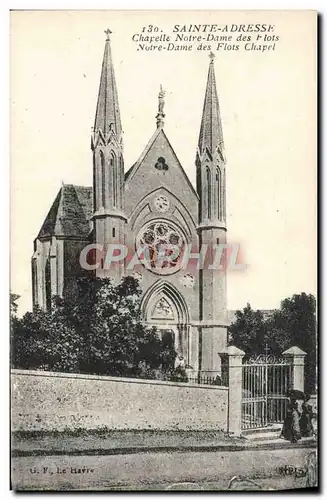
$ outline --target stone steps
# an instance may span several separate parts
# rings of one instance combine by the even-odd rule
[[[274,425],[267,427],[251,429],[244,429],[242,432],[242,436],[247,439],[252,441],[265,440],[269,440],[279,438],[282,429],[282,425],[276,424],[278,425]]]
[[[242,436],[247,440],[252,443],[259,444],[267,443],[271,444],[275,444],[290,443],[279,436],[281,435],[282,425],[276,425],[274,426],[270,426],[265,428],[247,429],[242,432]],[[304,444],[312,443],[316,443],[315,437],[304,437],[297,443],[299,444],[303,443]]]

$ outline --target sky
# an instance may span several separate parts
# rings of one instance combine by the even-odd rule
[[[105,38],[104,30],[109,27],[111,31],[112,49],[124,136],[125,170],[137,160],[156,127],[157,95],[161,83],[166,91],[165,131],[191,182],[195,185],[195,159],[209,60],[207,51],[138,51],[132,36],[151,24],[171,36],[175,24],[229,24],[266,23],[274,25],[274,34],[280,38],[273,51],[215,50],[215,71],[222,118],[227,165],[227,218],[229,242],[240,244],[247,270],[228,272],[228,309],[243,308],[248,301],[254,308],[270,309],[279,306],[280,300],[295,293],[316,293],[316,52],[315,13],[311,11],[147,11],[13,11],[11,18],[11,290],[20,295],[20,314],[31,309],[31,260],[34,240],[55,197],[63,182],[90,186],[92,182],[92,159],[90,137],[94,119]]]

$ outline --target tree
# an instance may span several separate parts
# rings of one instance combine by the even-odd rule
[[[11,345],[11,361],[13,366],[20,365],[21,347],[20,349],[21,344],[19,336],[20,332],[19,331],[20,322],[17,316],[18,305],[17,302],[19,300],[20,296],[11,292],[10,293],[10,323]]]
[[[10,322],[11,344],[11,363],[14,368],[27,368],[35,364],[32,358],[37,356],[35,346],[33,335],[34,331],[38,331],[39,327],[38,314],[27,313],[23,319],[18,318],[17,315],[18,306],[17,301],[19,300],[20,296],[10,292]]]
[[[261,310],[254,311],[249,304],[241,312],[240,310],[236,311],[236,320],[229,328],[229,335],[230,343],[243,350],[247,356],[263,352],[263,347],[266,336],[266,325]]]
[[[282,352],[293,345],[297,346],[306,352],[305,367],[305,390],[310,393],[315,392],[315,388],[317,376],[316,372],[317,368],[317,345],[316,322],[316,302],[315,297],[311,294],[302,293],[293,295],[291,298],[287,298],[282,301],[280,309],[275,311],[273,315],[267,322],[267,330],[269,333],[269,341],[278,354]]]
[[[131,277],[126,277],[115,287],[110,280],[102,280],[101,286],[97,293],[95,304],[94,317],[91,325],[89,342],[91,370],[101,366],[104,372],[116,375],[126,375],[141,376],[145,373],[154,376],[154,371],[164,367],[166,360],[167,350],[158,335],[155,328],[148,329],[141,320],[140,307],[140,300],[141,290],[137,280]],[[170,355],[174,358],[176,354],[171,350]]]
[[[167,347],[158,336],[155,328],[148,329],[141,321],[140,308],[140,299],[141,291],[137,280],[126,276],[117,286],[109,279],[99,279],[81,278],[77,280],[74,292],[64,300],[59,297],[53,297],[51,312],[46,312],[36,308],[32,313],[26,313],[13,332],[12,363],[14,367],[29,368],[38,368],[56,371],[91,373],[97,374],[156,377],[156,371],[160,370],[162,376],[169,371],[167,367],[172,365],[176,355],[173,346]]]
[[[310,393],[315,391],[316,378],[317,352],[316,321],[316,302],[314,296],[309,294],[301,293],[285,299],[281,303],[280,309],[274,311],[270,318],[264,319],[261,311],[254,311],[249,304],[241,311],[236,311],[236,321],[229,327],[230,343],[235,345],[245,351],[247,356],[264,353],[266,344],[269,349],[269,353],[279,356],[283,351],[293,346],[297,346],[307,353],[305,367],[305,390]]]
[[[50,330],[48,314],[39,308],[35,308],[34,313],[28,312],[20,319],[16,317],[11,320],[11,360],[13,368],[19,368],[28,369],[48,367],[48,358],[46,349],[46,345]]]
[[[10,319],[17,318],[17,314],[18,306],[17,301],[19,300],[20,296],[11,292],[10,293]]]

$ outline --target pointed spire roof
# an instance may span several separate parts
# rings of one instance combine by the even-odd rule
[[[201,125],[198,143],[199,151],[201,155],[207,148],[212,157],[217,147],[222,155],[223,156],[224,148],[222,127],[219,102],[216,87],[216,83],[214,65],[214,54],[210,53],[210,60],[205,97],[203,109]]]
[[[113,130],[115,133],[117,138],[120,138],[122,130],[117,91],[113,63],[112,59],[110,37],[111,32],[108,28],[105,32],[107,36],[105,45],[100,82],[95,120],[94,129],[95,134],[99,129],[105,137],[108,133],[108,132]]]

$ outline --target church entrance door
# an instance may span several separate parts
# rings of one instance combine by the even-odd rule
[[[166,342],[173,342],[173,345],[178,354],[182,355],[187,363],[189,363],[189,349],[188,345],[189,337],[189,320],[188,311],[184,299],[176,289],[168,282],[161,281],[156,283],[153,287],[146,292],[142,302],[143,315],[146,322],[156,327],[162,339]]]

